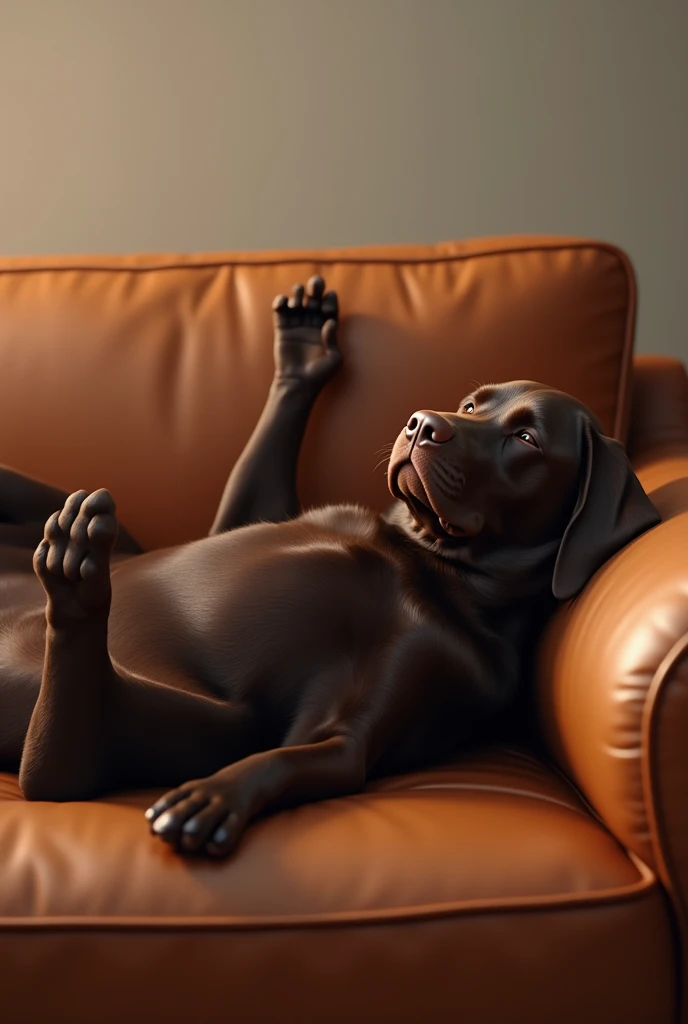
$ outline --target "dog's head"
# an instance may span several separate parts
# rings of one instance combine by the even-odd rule
[[[531,550],[547,544],[557,549],[552,581],[554,597],[564,600],[577,594],[596,570],[617,550],[661,519],[646,496],[620,444],[603,435],[598,421],[588,408],[570,395],[531,381],[483,385],[462,401],[456,413],[415,411],[394,444],[388,467],[388,484],[392,495],[404,502],[415,522],[420,543],[447,558],[464,561],[469,553],[503,548]]]

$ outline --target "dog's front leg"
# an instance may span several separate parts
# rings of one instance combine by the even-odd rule
[[[306,295],[302,285],[294,286],[291,299],[279,295],[273,304],[275,373],[263,412],[244,450],[232,470],[210,531],[213,535],[260,521],[279,522],[300,515],[300,506],[296,490],[296,475],[298,455],[310,412],[319,393],[341,366],[341,356],[336,341],[337,319],[337,300],[334,292],[324,292],[324,280],[313,277],[308,283]]]
[[[299,450],[313,401],[311,394],[296,383],[273,380],[264,409],[249,441],[233,468],[226,486],[209,535],[214,535],[259,521],[280,522],[299,514],[300,507],[296,491],[296,470]]]
[[[168,793],[146,812],[153,833],[182,852],[206,853],[216,857],[224,857],[231,853],[249,821],[263,810],[356,792],[362,788],[366,774],[366,756],[362,744],[349,735],[337,735],[316,743],[274,749],[254,754],[206,778],[193,781]]]

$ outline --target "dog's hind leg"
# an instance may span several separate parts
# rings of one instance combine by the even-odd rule
[[[20,767],[20,785],[28,800],[75,800],[91,798],[109,790],[131,786],[178,784],[191,775],[217,770],[227,763],[245,756],[253,751],[250,711],[242,705],[226,703],[128,674],[115,668],[108,652],[107,635],[111,597],[110,558],[116,533],[115,505],[107,491],[99,490],[87,497],[81,491],[69,497],[61,513],[53,515],[45,527],[45,537],[34,554],[34,568],[47,593],[45,654],[39,694],[30,719]]]
[[[211,536],[259,521],[280,522],[299,515],[301,510],[296,490],[296,474],[299,451],[310,411],[322,387],[339,369],[341,357],[336,341],[337,299],[333,292],[324,293],[324,281],[317,277],[309,280],[304,302],[304,287],[295,285],[290,299],[280,295],[273,304],[275,335],[275,373],[264,409],[252,435],[231,473],[210,531]]]
[[[0,771],[17,772],[20,761],[21,754],[30,718],[38,696],[41,676],[40,664],[15,664],[5,657],[7,642],[0,641]]]
[[[40,524],[41,529],[48,517],[57,509],[62,508],[68,496],[65,492],[5,466],[0,466],[0,522],[16,524]]]
[[[10,524],[21,528],[9,533],[7,539],[0,538],[0,543],[8,543],[18,546],[30,546],[35,548],[42,538],[44,525],[47,520],[55,511],[63,508],[68,497],[68,493],[10,468],[6,466],[0,466],[0,524]],[[140,554],[143,550],[120,524],[115,551],[119,553]]]

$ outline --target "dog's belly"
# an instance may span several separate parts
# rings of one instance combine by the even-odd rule
[[[386,636],[396,617],[394,568],[380,555],[354,538],[297,519],[283,524],[258,524],[192,543],[183,547],[150,553],[121,564],[113,574],[113,600],[110,621],[110,652],[124,668],[165,683],[229,698],[277,701],[286,709],[297,701],[312,679],[345,660],[354,661]]]

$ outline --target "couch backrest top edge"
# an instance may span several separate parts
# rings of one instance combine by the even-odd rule
[[[362,264],[379,263],[383,264],[440,263],[526,252],[592,248],[606,251],[618,259],[631,280],[634,276],[631,262],[626,253],[615,245],[598,239],[563,236],[500,236],[464,242],[449,241],[430,244],[421,244],[285,250],[172,253],[91,254],[23,256],[0,256],[0,273],[18,273],[65,270],[120,271],[152,271],[199,268],[217,266],[296,264],[304,262]]]

